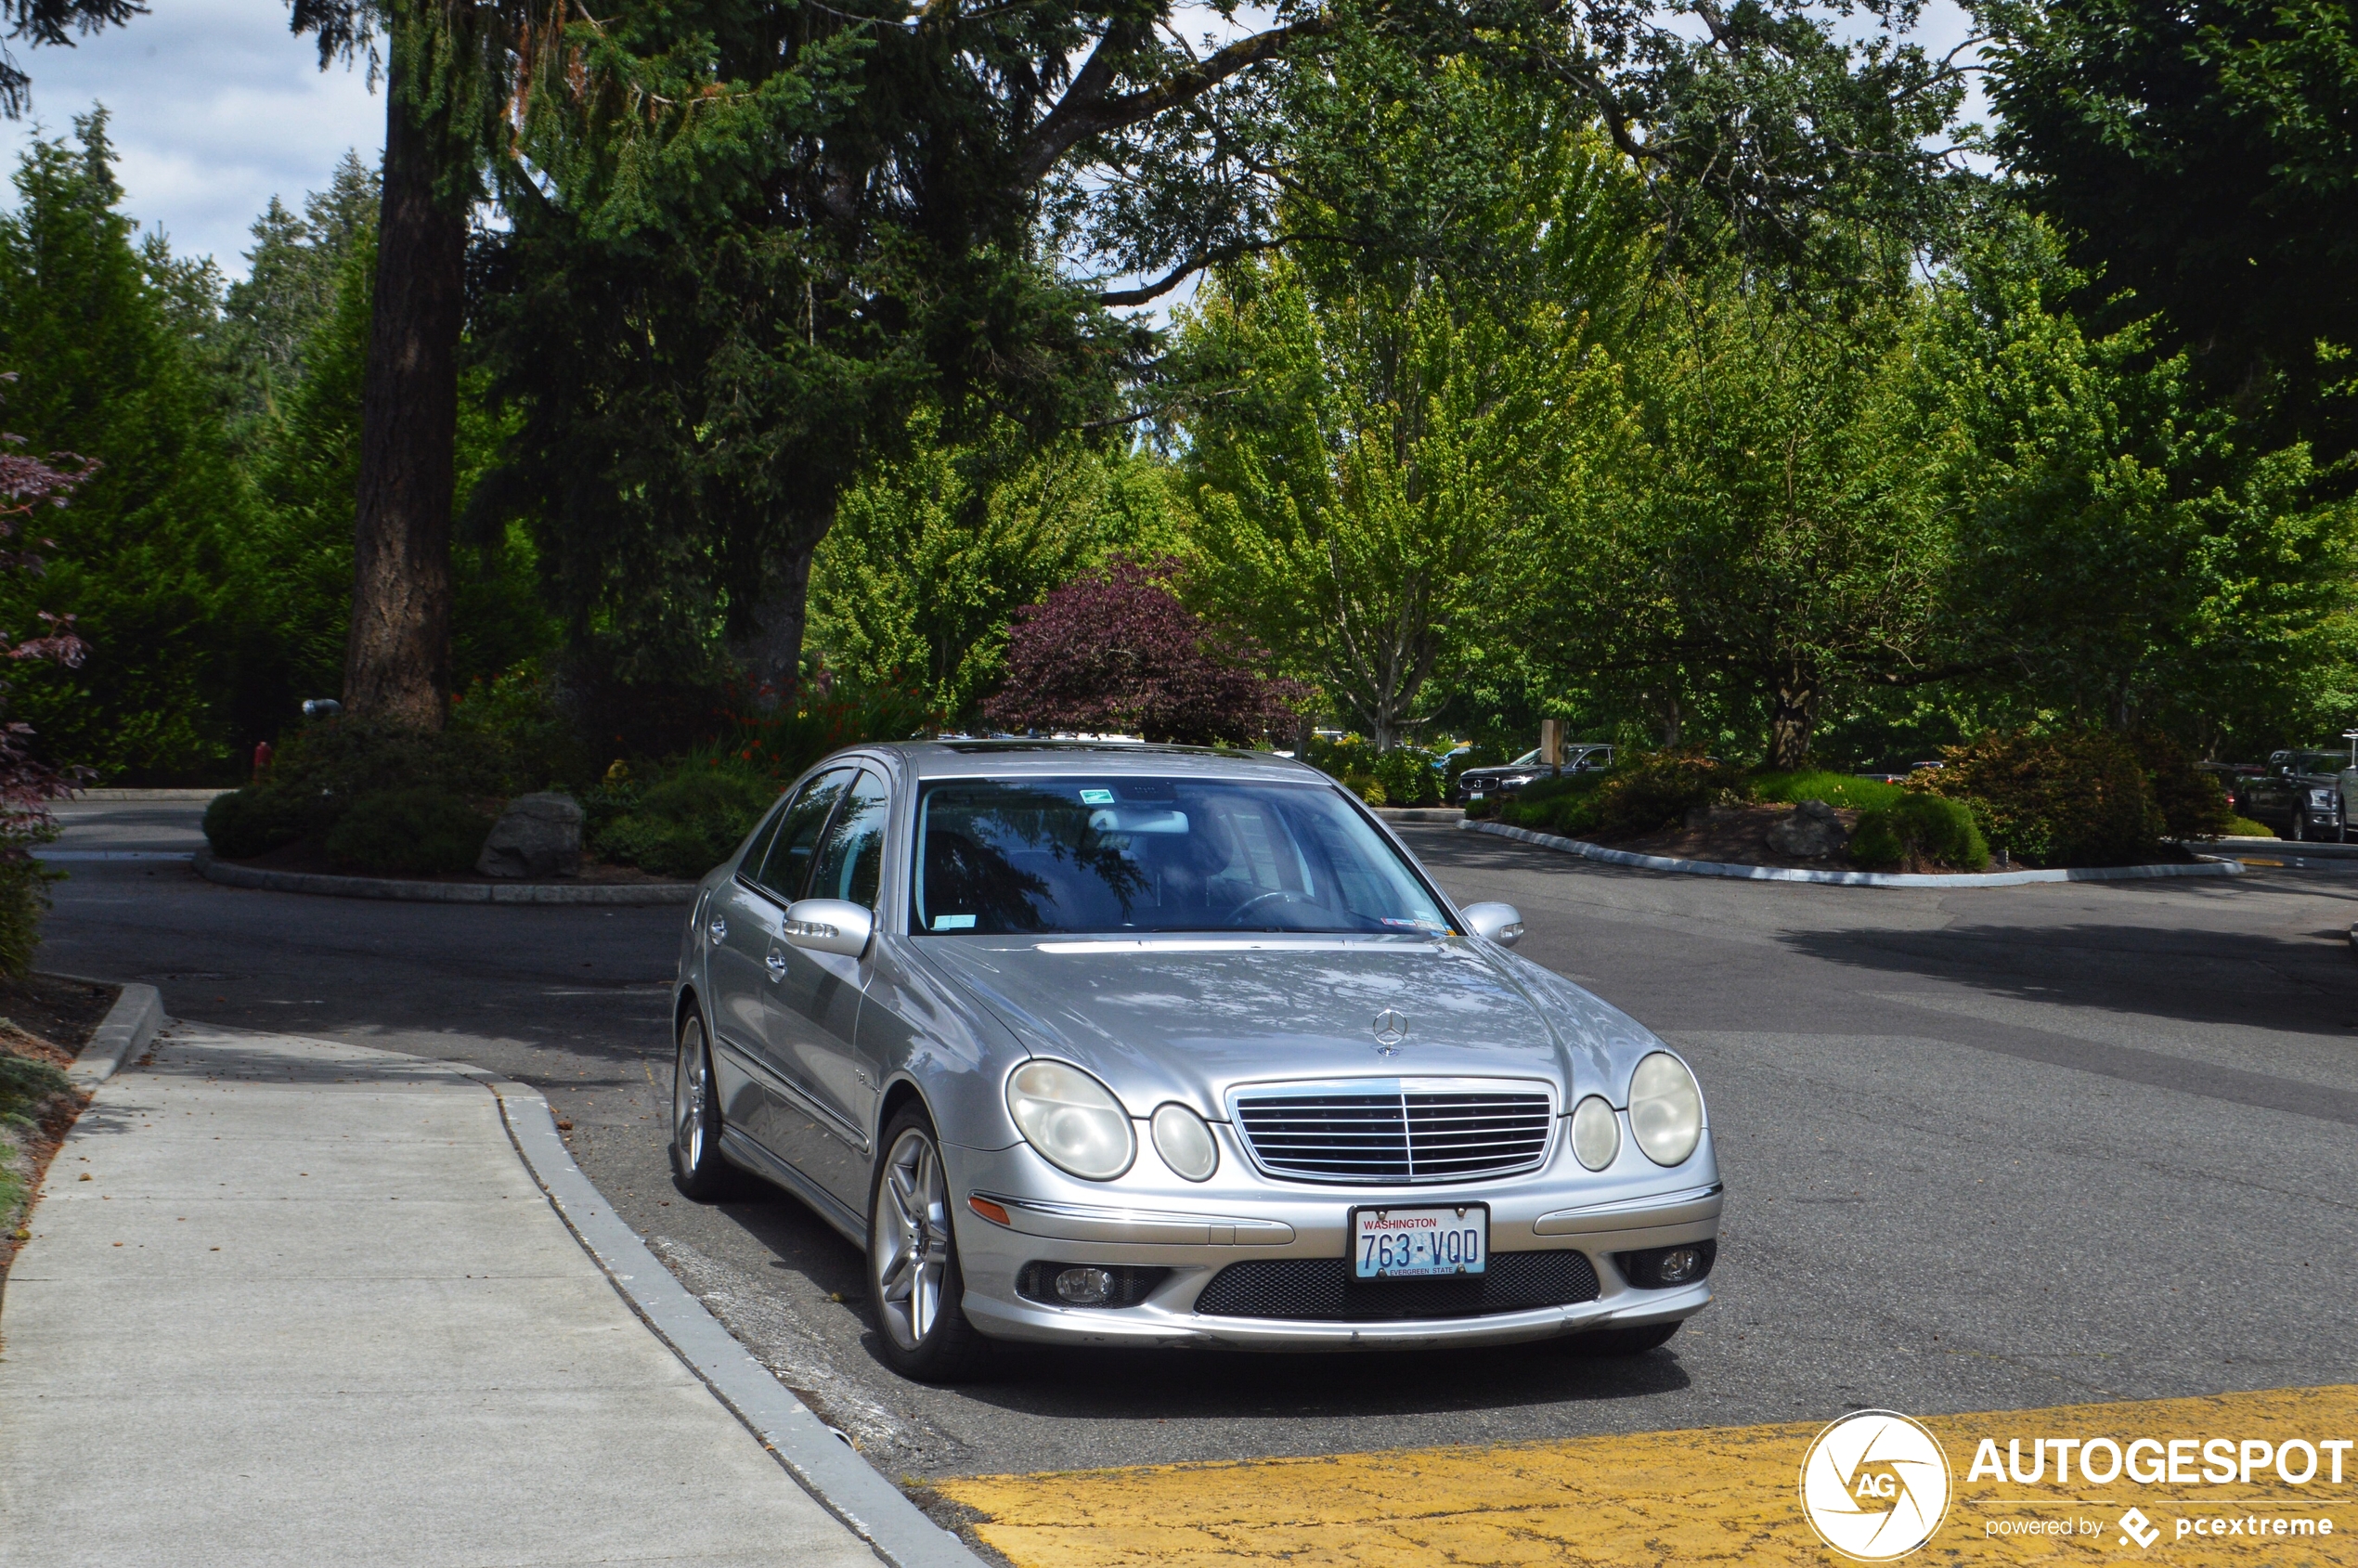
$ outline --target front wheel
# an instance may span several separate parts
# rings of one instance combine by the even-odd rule
[[[2297,807],[2292,815],[2291,829],[2288,836],[2292,842],[2305,842],[2307,837],[2306,829],[2306,810]]]
[[[868,1247],[869,1296],[875,1307],[884,1358],[898,1373],[922,1382],[950,1382],[972,1375],[988,1347],[963,1314],[964,1285],[952,1223],[952,1198],[934,1129],[923,1109],[913,1104],[900,1110],[887,1124],[879,1144],[886,1152],[873,1177]]]
[[[719,1153],[721,1122],[708,1043],[700,1016],[692,1013],[680,1027],[675,1060],[669,1157],[677,1187],[689,1199],[706,1202],[721,1196],[728,1176]]]

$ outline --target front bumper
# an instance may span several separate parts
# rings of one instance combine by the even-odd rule
[[[1559,1158],[1540,1173],[1489,1184],[1381,1190],[1270,1182],[1248,1171],[1224,1125],[1222,1172],[1203,1188],[1161,1182],[1086,1184],[1061,1175],[1024,1146],[998,1151],[946,1147],[968,1320],[990,1338],[1044,1343],[1315,1351],[1504,1344],[1613,1328],[1681,1321],[1712,1301],[1708,1278],[1674,1289],[1640,1289],[1624,1276],[1615,1254],[1717,1239],[1723,1198],[1708,1140],[1685,1165],[1671,1173],[1626,1160],[1599,1177],[1577,1168],[1558,1140]],[[1586,1255],[1599,1285],[1593,1300],[1449,1316],[1361,1318],[1254,1317],[1197,1312],[1197,1297],[1228,1264],[1279,1259],[1344,1259],[1349,1208],[1380,1200],[1416,1206],[1480,1201],[1491,1209],[1491,1255],[1572,1250]],[[1168,1269],[1146,1299],[1127,1307],[1071,1307],[1019,1295],[1017,1275],[1030,1262]],[[970,1195],[998,1199],[1010,1220],[1004,1226],[979,1216],[965,1201]]]

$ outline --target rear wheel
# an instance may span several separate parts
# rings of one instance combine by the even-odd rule
[[[962,1312],[964,1286],[951,1216],[953,1200],[935,1132],[923,1109],[913,1103],[895,1114],[879,1142],[886,1153],[873,1178],[868,1250],[869,1295],[875,1310],[884,1358],[898,1373],[920,1381],[949,1382],[973,1375],[988,1348]]]
[[[1613,1358],[1634,1356],[1659,1347],[1674,1337],[1681,1326],[1678,1321],[1645,1326],[1593,1330],[1571,1336],[1560,1343],[1566,1354],[1584,1357]]]
[[[676,1186],[687,1197],[702,1201],[720,1197],[727,1184],[727,1172],[719,1153],[721,1122],[708,1043],[700,1015],[692,1013],[681,1025],[676,1052],[672,1103],[672,1136],[669,1152]]]

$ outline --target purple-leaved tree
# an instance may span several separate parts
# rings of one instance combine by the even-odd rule
[[[1301,682],[1263,675],[1268,652],[1248,639],[1213,626],[1183,605],[1171,590],[1180,564],[1168,559],[1148,564],[1117,556],[1103,570],[1075,578],[1013,616],[1004,684],[982,707],[987,719],[1009,729],[1137,732],[1148,740],[1192,744],[1249,743],[1293,727],[1295,707],[1312,694]]]
[[[31,726],[5,719],[6,682],[0,680],[0,973],[20,979],[29,970],[50,875],[32,857],[33,847],[55,837],[57,829],[49,804],[80,784],[86,771],[61,767],[32,753]],[[65,506],[74,487],[97,468],[96,460],[53,452],[47,461],[19,451],[23,438],[0,431],[0,571],[40,573],[43,562],[32,547],[49,542],[23,536],[40,509]],[[19,640],[11,629],[0,629],[0,659],[80,665],[88,647],[75,632],[71,617],[44,614],[42,634]],[[14,382],[14,373],[5,373],[0,382]]]

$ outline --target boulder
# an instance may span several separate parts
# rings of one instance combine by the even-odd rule
[[[1770,849],[1778,854],[1797,859],[1813,859],[1839,854],[1846,845],[1849,836],[1835,809],[1823,801],[1807,799],[1769,828],[1766,838]]]
[[[496,877],[538,878],[576,876],[581,867],[583,812],[581,806],[567,794],[550,792],[521,796],[510,801],[486,838],[475,867],[480,874]]]

